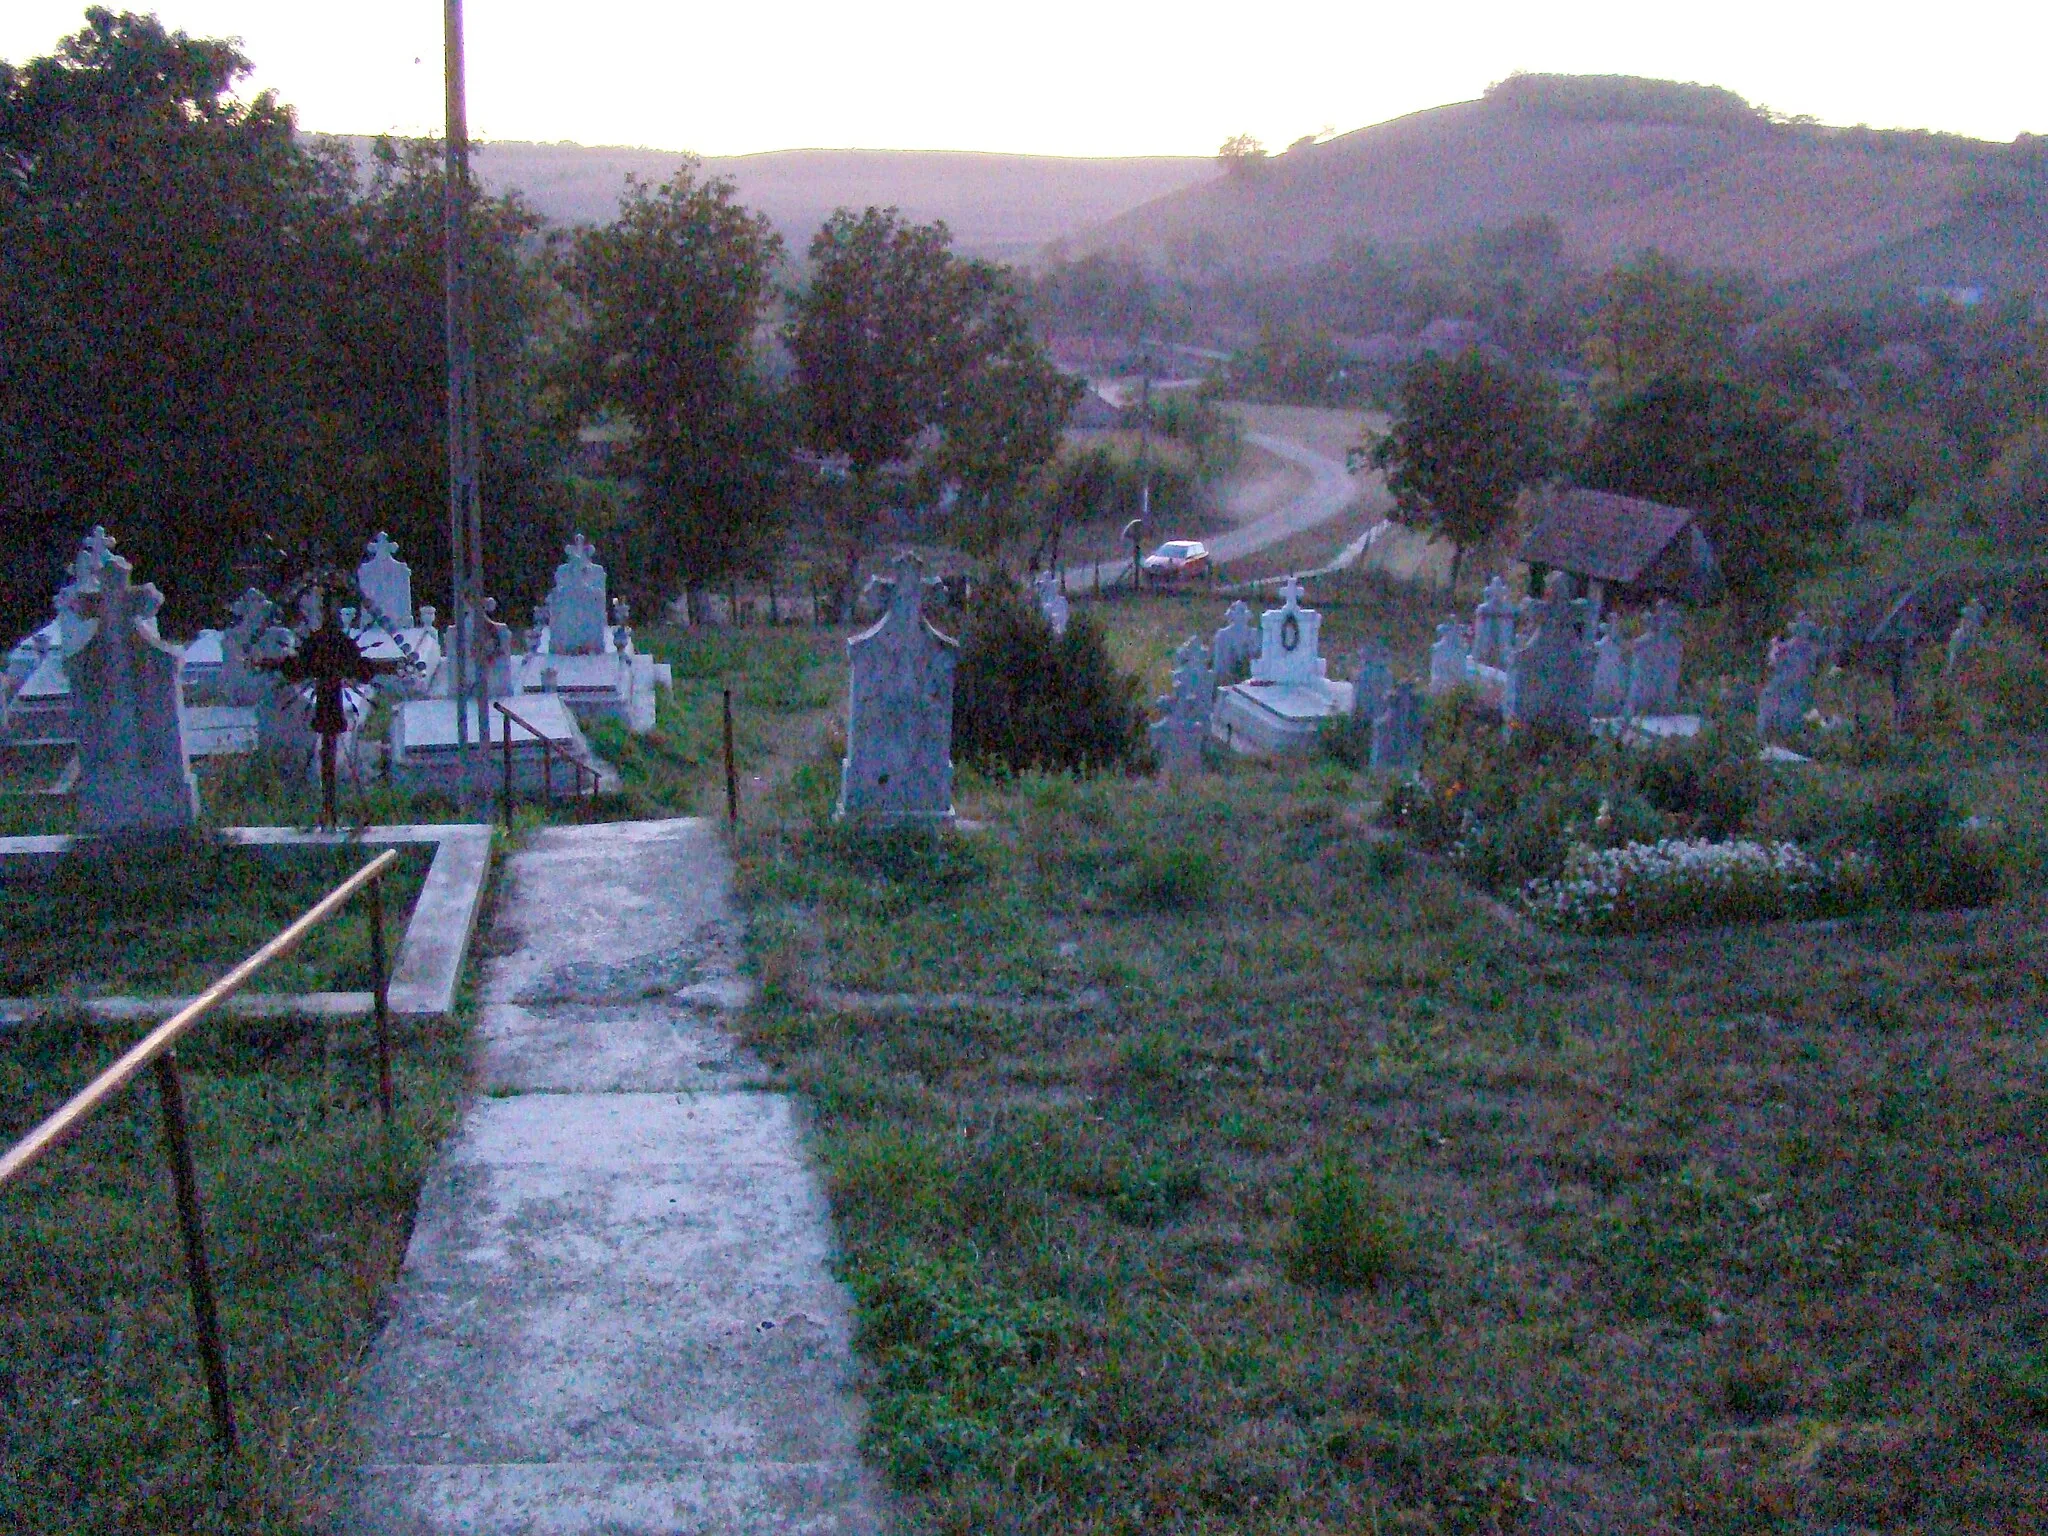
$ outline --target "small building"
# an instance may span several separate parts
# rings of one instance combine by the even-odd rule
[[[1584,583],[1597,608],[1612,600],[1642,605],[1662,596],[1696,604],[1714,599],[1723,587],[1716,557],[1693,511],[1621,494],[1573,487],[1544,494],[1535,501],[1517,558],[1533,567],[1567,572]]]

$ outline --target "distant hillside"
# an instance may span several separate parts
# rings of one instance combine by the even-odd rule
[[[1597,266],[1653,246],[1690,265],[1747,271],[1773,283],[1819,282],[1831,274],[1916,283],[2022,282],[2048,286],[2048,244],[2010,227],[2039,227],[2035,212],[2004,210],[1989,233],[1968,189],[2007,148],[1943,135],[1885,133],[1776,122],[1718,88],[1607,78],[1517,77],[1480,100],[1439,107],[1292,150],[1236,174],[1174,191],[1096,226],[1070,245],[1078,251],[1125,249],[1167,266],[1272,268],[1314,261],[1347,242],[1406,247],[1541,213],[1556,219],[1573,259]],[[2001,277],[1974,273],[1978,253]]]
[[[952,152],[803,149],[706,159],[705,172],[733,178],[743,202],[768,214],[798,254],[834,207],[895,206],[918,220],[945,219],[965,252],[1013,259],[1151,200],[1215,177],[1216,165],[1208,157],[1147,157],[1104,159]],[[480,181],[493,192],[517,187],[547,217],[562,224],[610,220],[628,173],[656,182],[667,178],[684,157],[673,151],[505,141],[481,144],[475,163]],[[360,159],[369,141],[353,138]]]

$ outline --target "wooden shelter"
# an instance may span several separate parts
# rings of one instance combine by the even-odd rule
[[[1573,487],[1549,493],[1537,501],[1516,558],[1528,564],[1566,572],[1583,581],[1598,606],[1614,600],[1640,604],[1665,596],[1696,604],[1714,599],[1723,586],[1715,555],[1693,511],[1621,494]]]

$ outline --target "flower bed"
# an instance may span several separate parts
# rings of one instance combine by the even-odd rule
[[[1651,843],[1634,842],[1606,849],[1575,844],[1559,877],[1526,882],[1519,901],[1532,918],[1549,926],[1591,933],[1635,932],[1674,925],[1816,916],[1866,906],[1873,888],[1871,860],[1854,851],[1822,862],[1791,841],[1664,839]]]

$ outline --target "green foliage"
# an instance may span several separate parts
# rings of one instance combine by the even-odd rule
[[[1370,381],[1365,373],[1355,369],[1323,331],[1268,327],[1252,347],[1234,354],[1212,389],[1236,398],[1290,405],[1343,406],[1356,404],[1366,399]]]
[[[1735,329],[1753,316],[1755,302],[1737,280],[1691,273],[1654,249],[1612,268],[1598,283],[1594,312],[1587,324],[1585,360],[1601,388],[1625,395],[1645,389],[1661,379],[1704,377],[1727,371],[1733,362]]]
[[[1124,900],[1135,909],[1161,911],[1185,911],[1208,903],[1217,895],[1222,883],[1222,872],[1210,852],[1188,841],[1153,842],[1147,839],[1137,848],[1123,884]]]
[[[1934,779],[1917,777],[1876,795],[1835,834],[1836,838],[1868,851],[1876,860],[1890,903],[1904,910],[1933,910],[1981,906],[1997,900],[2004,892],[2007,877],[1999,849],[1988,837],[1966,831],[1944,785]]]
[[[1286,1276],[1298,1285],[1348,1290],[1372,1283],[1393,1269],[1402,1256],[1403,1245],[1399,1222],[1373,1180],[1359,1170],[1348,1154],[1331,1152],[1312,1170],[1304,1168],[1298,1176],[1292,1214],[1292,1229],[1284,1250]]]
[[[1592,121],[1689,124],[1717,127],[1762,127],[1770,121],[1767,115],[1736,93],[1723,87],[1623,75],[1578,75],[1516,72],[1486,88],[1485,100],[1493,105],[1544,115]]]
[[[990,772],[1077,770],[1084,773],[1129,768],[1143,763],[1149,755],[1136,679],[1115,669],[1099,626],[1088,615],[1076,613],[1059,637],[1018,587],[1000,575],[977,583],[969,607],[955,681],[953,752],[958,760]]]

